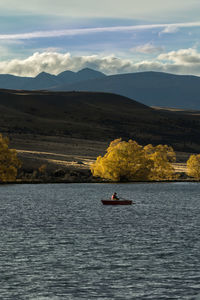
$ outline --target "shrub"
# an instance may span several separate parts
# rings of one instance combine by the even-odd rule
[[[0,182],[16,181],[17,171],[20,166],[21,166],[21,162],[20,161],[17,157],[17,153],[16,150],[12,149],[9,149],[9,145],[8,147],[9,142],[8,138],[3,138],[3,137],[0,133]]]

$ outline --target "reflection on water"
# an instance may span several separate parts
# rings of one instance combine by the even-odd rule
[[[25,185],[1,185],[0,190],[0,264],[1,268],[0,277],[0,291],[1,299],[100,299],[106,300],[124,299],[200,299],[200,217],[200,183],[161,183],[159,184],[67,184]],[[103,206],[99,199],[109,197],[115,190],[122,197],[136,201],[136,205],[128,206]]]

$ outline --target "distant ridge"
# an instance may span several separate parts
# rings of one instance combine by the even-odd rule
[[[86,68],[77,72],[65,71],[57,75],[53,75],[43,72],[33,78],[29,77],[21,77],[10,75],[0,75],[0,88],[9,89],[36,90],[73,91],[81,91],[106,92],[118,94],[138,101],[149,106],[172,107],[176,108],[200,110],[200,77],[187,75],[179,75],[157,72],[144,72],[138,73],[120,74],[107,76],[100,72],[87,68]]]
[[[16,89],[29,90],[33,90],[44,89],[42,90],[50,89],[63,84],[71,84],[79,82],[84,80],[88,80],[105,77],[106,75],[100,72],[87,68],[86,68],[77,72],[67,71],[65,71],[57,75],[58,76],[54,75],[44,72],[39,73],[36,77],[23,77],[6,74],[0,74],[0,88],[5,89]]]
[[[142,72],[140,73],[119,74],[91,80],[87,80],[74,84],[66,84],[55,87],[54,90],[63,90],[67,91],[71,90],[82,91],[94,91],[116,93],[136,100],[149,106],[154,106],[173,107],[187,109],[193,109],[200,110],[200,77],[187,75],[179,75],[157,72]]]

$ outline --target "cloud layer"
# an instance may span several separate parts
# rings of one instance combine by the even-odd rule
[[[131,72],[154,71],[167,72],[177,74],[187,74],[200,75],[200,54],[196,49],[191,48],[187,49],[181,49],[177,51],[173,51],[166,53],[159,54],[154,60],[146,60],[135,62],[130,59],[117,58],[113,55],[105,56],[96,55],[84,56],[73,56],[69,53],[45,52],[41,53],[37,52],[25,59],[15,59],[8,61],[0,61],[0,74],[11,74],[21,76],[28,76],[33,77],[43,71],[53,74],[57,74],[66,70],[78,71],[79,70],[86,67],[101,71],[107,74],[127,73]]]
[[[47,38],[67,36],[71,36],[84,35],[102,33],[111,32],[109,33],[116,32],[130,32],[135,31],[157,29],[162,29],[161,33],[172,33],[176,32],[180,28],[187,28],[200,27],[200,22],[189,22],[185,23],[163,24],[133,25],[135,26],[121,26],[99,27],[90,28],[70,29],[57,30],[47,31],[39,31],[23,33],[15,34],[0,34],[0,40],[25,40],[39,38]]]
[[[199,11],[199,1],[195,0],[170,0],[166,1],[154,0],[149,1],[147,0],[130,0],[118,1],[117,6],[115,0],[103,0],[99,1],[89,0],[59,0],[55,1],[51,0],[36,0],[32,1],[22,0],[18,1],[14,0],[0,0],[0,10],[4,12],[11,12],[16,14],[20,14],[25,13],[30,14],[34,13],[46,15],[47,14],[52,15],[56,14],[58,15],[80,17],[106,17],[104,16],[113,17],[120,17],[124,16],[133,18],[139,15],[143,20],[145,16],[151,17],[153,16],[159,18],[160,15],[163,15],[163,12],[168,13],[168,14],[174,11],[180,14],[180,10],[183,16],[188,15],[188,10],[192,8],[194,12]]]

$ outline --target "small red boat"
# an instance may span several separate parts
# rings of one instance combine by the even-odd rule
[[[135,203],[131,200],[101,200],[102,204],[105,205],[130,205]]]

